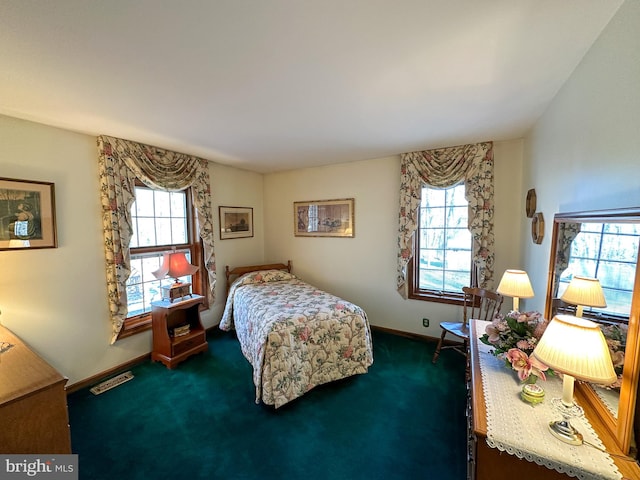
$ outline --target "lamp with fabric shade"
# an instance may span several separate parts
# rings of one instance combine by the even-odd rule
[[[182,298],[188,295],[191,296],[190,288],[191,283],[179,281],[179,277],[191,275],[198,271],[199,267],[190,264],[186,258],[185,253],[173,251],[164,253],[162,265],[158,270],[151,273],[158,279],[162,279],[168,276],[174,278],[174,282],[171,286],[162,286],[162,299],[172,302],[178,298]]]
[[[600,282],[597,278],[593,278],[578,276],[574,276],[570,282],[567,288],[561,297],[561,301],[578,306],[576,307],[576,317],[583,317],[583,306],[603,308],[607,306],[603,291]]]
[[[509,269],[504,272],[496,292],[506,296],[513,297],[513,310],[519,311],[519,298],[531,298],[535,296],[528,276],[526,272],[522,270]]]
[[[549,427],[552,434],[564,442],[576,445],[582,444],[582,435],[570,424],[570,418],[581,416],[583,412],[582,408],[573,402],[574,379],[605,385],[613,383],[617,378],[613,365],[606,340],[598,324],[589,320],[569,315],[557,315],[550,322],[532,354],[537,359],[555,371],[563,374],[563,388],[562,399],[552,399],[553,405],[562,415],[564,419],[550,422]]]

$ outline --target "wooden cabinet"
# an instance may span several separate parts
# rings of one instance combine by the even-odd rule
[[[479,328],[477,320],[471,320],[470,349],[471,374],[468,384],[468,406],[467,410],[468,422],[468,479],[477,480],[512,480],[516,478],[531,480],[567,480],[572,477],[564,474],[491,447],[487,443],[488,422],[482,374],[480,365],[478,333]],[[576,395],[577,402],[584,408],[585,415],[612,458],[618,469],[625,479],[640,479],[640,467],[633,461],[624,460],[613,438],[608,435],[601,420],[580,396]],[[522,429],[515,435],[532,435],[532,433]],[[506,396],[499,401],[520,401]],[[531,415],[536,415],[537,410],[531,406]],[[536,444],[537,438],[530,438],[531,444]],[[585,445],[580,448],[590,448]]]
[[[153,341],[152,360],[161,362],[171,369],[190,356],[208,350],[208,345],[206,339],[206,333],[201,323],[200,313],[204,300],[204,296],[195,295],[184,300],[171,302],[167,300],[152,302],[152,319]]]
[[[65,387],[67,380],[33,351],[7,328],[0,326],[0,342],[6,342],[7,350],[0,354],[0,453],[7,454],[71,454],[71,444]]]

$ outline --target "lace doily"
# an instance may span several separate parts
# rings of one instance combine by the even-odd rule
[[[593,385],[593,389],[597,395],[611,413],[614,418],[617,418],[618,414],[618,411],[620,395],[619,391],[607,389],[607,388],[596,385]]]
[[[477,341],[487,417],[487,444],[491,447],[567,475],[585,480],[623,479],[610,455],[587,444],[576,446],[565,443],[557,439],[549,432],[548,425],[550,421],[560,419],[560,415],[551,407],[551,398],[562,397],[562,382],[556,377],[548,376],[546,381],[537,382],[545,391],[545,401],[534,406],[521,400],[520,395],[522,386],[515,371],[506,368],[504,362],[489,353],[490,347]],[[585,441],[603,450],[604,446],[586,418],[581,417],[570,420],[572,424],[583,436]],[[487,322],[477,321],[477,331],[481,336]]]

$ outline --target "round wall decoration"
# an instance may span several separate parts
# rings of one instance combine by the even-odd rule
[[[541,244],[544,237],[544,218],[542,213],[538,212],[532,216],[531,231],[532,239],[535,244]]]
[[[527,191],[526,202],[526,215],[529,219],[533,217],[536,210],[537,198],[536,194],[535,189],[531,189]]]

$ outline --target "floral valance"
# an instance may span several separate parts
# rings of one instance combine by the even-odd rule
[[[558,231],[557,246],[556,261],[554,279],[554,283],[552,291],[558,293],[558,288],[560,279],[565,270],[568,268],[570,261],[571,246],[573,241],[581,231],[581,223],[574,223],[562,222],[558,224]]]
[[[401,180],[399,214],[398,256],[397,287],[400,294],[407,299],[407,265],[413,254],[415,235],[418,224],[417,219],[423,185],[441,188],[447,188],[464,181],[466,198],[469,203],[469,227],[473,240],[473,260],[479,275],[479,286],[484,287],[490,283],[493,277],[494,249],[493,222],[494,205],[493,166],[493,142],[480,143],[426,151],[405,153],[401,155]]]
[[[108,299],[112,325],[112,344],[116,340],[127,316],[126,283],[130,275],[130,261],[129,246],[133,231],[130,210],[135,198],[134,192],[136,178],[152,188],[170,191],[177,191],[191,187],[196,214],[197,233],[203,242],[206,269],[208,274],[210,287],[209,298],[213,301],[216,278],[213,225],[209,173],[207,161],[199,158],[109,136],[99,136],[97,140],[99,155],[99,167],[103,228],[107,275]]]

